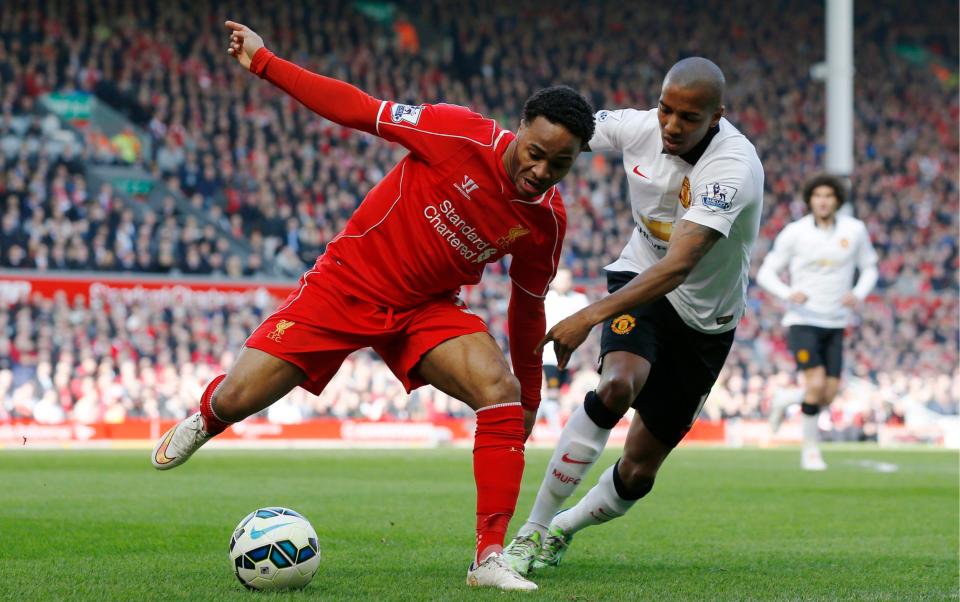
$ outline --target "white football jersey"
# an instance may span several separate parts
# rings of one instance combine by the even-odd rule
[[[843,297],[851,292],[861,300],[865,299],[878,281],[877,256],[864,223],[853,217],[837,214],[833,228],[817,228],[813,215],[808,215],[787,225],[777,237],[771,250],[765,258],[758,273],[757,282],[762,287],[789,304],[783,320],[783,325],[806,325],[827,328],[843,328],[847,326],[852,315],[851,310],[842,304]],[[801,292],[808,296],[803,305],[790,303],[788,299],[793,292]],[[791,284],[784,283],[777,274],[787,267]],[[857,267],[861,272],[855,287],[854,274]]]
[[[694,165],[680,157],[664,153],[656,109],[646,111],[624,109],[599,111],[596,115],[596,130],[589,147],[594,151],[618,151],[622,153],[636,229],[616,262],[606,266],[606,270],[642,272],[665,256],[676,220],[685,219],[716,230],[724,235],[699,262],[682,285],[667,295],[668,300],[687,325],[702,332],[718,333],[734,329],[744,314],[749,273],[749,258],[758,233],[762,207],[764,174],[754,146],[727,119],[721,118],[719,129]]]
[[[547,331],[563,319],[584,308],[590,303],[585,294],[571,290],[564,294],[549,290],[544,300]],[[558,362],[554,350],[554,344],[549,344],[544,347],[542,359],[543,364],[556,366]]]

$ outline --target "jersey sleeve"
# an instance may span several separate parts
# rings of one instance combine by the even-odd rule
[[[376,98],[348,83],[314,73],[279,57],[264,47],[256,52],[251,62],[250,71],[273,84],[319,115],[336,123],[373,134],[402,145],[429,163],[435,163],[451,156],[465,144],[474,143],[485,146],[492,146],[498,129],[495,122],[460,106],[444,104],[407,105]]]
[[[549,215],[545,214],[535,240],[525,240],[514,250],[509,272],[512,282],[510,303],[508,309],[508,326],[510,341],[511,358],[515,374],[521,384],[521,403],[526,410],[535,411],[540,402],[542,359],[534,350],[546,332],[546,319],[544,301],[559,264],[566,224],[566,219],[559,193],[553,188],[548,199]]]
[[[563,206],[559,195],[554,187],[550,193],[551,197],[547,202],[551,203],[550,216],[544,219],[542,230],[543,234],[537,239],[523,241],[514,252],[509,271],[510,277],[514,284],[529,295],[543,299],[547,295],[550,283],[554,278],[560,259],[566,226],[566,217],[562,211],[553,210],[553,206]]]
[[[859,238],[857,252],[857,266],[860,272],[857,282],[852,292],[858,299],[862,300],[866,298],[873,289],[878,281],[879,275],[877,266],[878,262],[878,256],[870,240],[869,235],[865,225],[861,224],[860,230],[861,234]]]
[[[718,158],[705,167],[695,181],[691,183],[691,208],[684,214],[683,219],[714,229],[727,238],[738,215],[752,203],[760,203],[761,199],[756,198],[754,176],[749,166],[741,160],[730,158]]]
[[[792,256],[793,238],[792,234],[794,230],[788,225],[776,237],[772,247],[764,259],[757,274],[757,283],[764,289],[781,299],[787,299],[792,292],[792,288],[782,281],[779,274],[789,263]]]
[[[348,83],[312,72],[279,57],[265,47],[261,47],[253,56],[249,70],[259,77],[268,81],[291,96],[312,111],[325,118],[344,126],[375,134],[377,113],[383,102]]]
[[[539,407],[541,397],[542,359],[535,349],[546,333],[546,322],[544,300],[530,295],[524,291],[514,282],[511,288],[511,295],[508,307],[508,328],[510,355],[514,373],[521,385],[521,403],[525,410],[534,411]]]
[[[462,106],[446,104],[405,105],[392,101],[383,101],[377,113],[375,133],[383,138],[400,144],[429,163],[437,163],[450,157],[465,145],[470,144],[492,147],[499,129],[494,122]]]
[[[594,134],[589,143],[590,151],[622,151],[623,145],[623,128],[627,115],[627,110],[623,109],[615,110],[608,110],[604,109],[597,112],[594,117],[595,121],[595,127]]]

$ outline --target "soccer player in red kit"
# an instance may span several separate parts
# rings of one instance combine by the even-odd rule
[[[261,38],[246,26],[229,21],[231,55],[246,69],[275,85],[326,119],[402,144],[410,151],[370,192],[285,302],[252,333],[230,371],[209,383],[200,400],[200,411],[169,430],[154,449],[152,461],[157,469],[169,469],[186,461],[200,446],[231,424],[264,409],[298,385],[318,395],[351,351],[372,346],[409,391],[427,383],[467,403],[477,414],[473,471],[477,488],[477,550],[466,581],[471,585],[514,590],[537,589],[504,562],[501,552],[506,528],[516,505],[524,463],[524,444],[540,401],[541,359],[534,351],[545,332],[544,298],[560,257],[566,219],[562,200],[554,185],[566,174],[594,131],[593,113],[589,103],[569,87],[552,87],[539,91],[526,102],[516,135],[464,107],[444,104],[412,106],[376,99],[349,84],[312,73],[280,58],[265,47]],[[510,275],[512,282],[508,319],[513,374],[485,324],[457,297],[461,286],[479,282],[485,265],[511,255]]]

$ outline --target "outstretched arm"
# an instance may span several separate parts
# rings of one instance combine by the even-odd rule
[[[261,37],[243,24],[227,21],[225,25],[230,31],[229,54],[237,59],[238,63],[256,75],[270,82],[322,117],[344,126],[363,131],[402,145],[420,158],[432,164],[444,161],[457,154],[460,148],[471,141],[487,146],[491,145],[499,128],[493,120],[486,119],[464,107],[446,104],[431,104],[409,105],[376,98],[347,83],[311,72],[277,56],[264,46]]]
[[[591,304],[555,325],[546,335],[538,347],[539,352],[547,342],[553,341],[559,368],[565,367],[572,353],[586,338],[593,326],[613,316],[640,305],[649,303],[665,295],[682,284],[700,260],[723,235],[716,230],[687,220],[681,220],[671,239],[668,252],[661,260],[637,276],[632,281],[616,292]]]
[[[225,26],[230,32],[229,54],[235,58],[241,66],[275,85],[313,111],[325,118],[345,126],[376,134],[377,116],[384,102],[345,82],[316,74],[278,57],[265,47],[262,38],[247,26],[231,21],[226,21]]]

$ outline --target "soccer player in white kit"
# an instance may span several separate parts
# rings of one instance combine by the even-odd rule
[[[842,366],[843,334],[852,317],[853,309],[866,298],[877,282],[877,256],[863,221],[837,212],[845,200],[845,188],[841,179],[828,175],[817,175],[804,185],[803,198],[810,211],[808,215],[786,226],[777,237],[771,250],[764,259],[757,276],[759,285],[788,305],[782,323],[788,327],[788,345],[805,379],[801,400],[803,443],[801,465],[804,470],[826,470],[826,465],[818,446],[818,417],[821,410],[832,402],[838,390]],[[791,399],[787,396],[778,396],[772,409],[772,421],[776,427]],[[791,284],[785,283],[777,274],[787,267]],[[855,268],[859,270],[859,277],[854,285]]]
[[[518,573],[558,564],[577,530],[621,517],[652,488],[661,463],[691,428],[724,363],[733,342],[735,328],[745,311],[749,258],[759,230],[763,193],[763,168],[753,146],[723,115],[724,74],[708,59],[694,57],[677,62],[665,76],[657,110],[606,110],[598,112],[590,150],[622,152],[636,230],[617,261],[606,267],[610,294],[550,328],[543,343],[552,341],[561,369],[595,324],[602,324],[600,382],[568,420],[549,464],[530,516],[503,554]],[[621,458],[602,473],[597,484],[572,508],[556,514],[604,449],[611,430],[631,406],[636,409]]]
[[[572,273],[568,269],[562,268],[557,271],[550,288],[544,300],[546,323],[548,330],[564,318],[586,307],[589,303],[587,296],[573,289]],[[562,387],[570,382],[569,368],[558,369],[556,355],[551,345],[543,349],[542,359],[546,393],[539,407],[540,416],[546,420],[549,427],[556,432],[560,432],[559,399]]]

